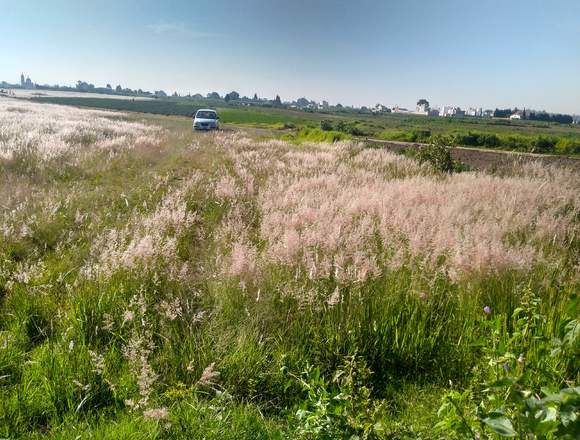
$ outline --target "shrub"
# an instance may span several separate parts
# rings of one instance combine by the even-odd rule
[[[574,140],[566,138],[565,139],[561,139],[556,143],[555,148],[555,152],[562,154],[580,154],[580,140]]]
[[[415,142],[423,142],[427,141],[431,138],[431,134],[432,134],[430,129],[418,129],[416,130],[412,130],[411,135],[412,141]]]
[[[333,130],[333,128],[332,121],[327,120],[323,120],[320,122],[320,126],[321,130],[325,131],[329,131]]]
[[[532,152],[544,153],[553,151],[557,141],[553,139],[547,138],[542,136],[538,136],[538,138],[534,141],[533,145]]]
[[[450,173],[454,172],[454,163],[449,149],[445,144],[442,139],[438,137],[431,143],[427,146],[420,149],[415,157],[421,163],[428,163],[436,170],[441,172]]]
[[[351,438],[364,439],[375,438],[383,433],[384,404],[379,400],[371,400],[371,391],[367,386],[371,373],[364,360],[356,355],[346,357],[344,363],[337,369],[331,382],[326,381],[318,368],[307,367],[300,377],[292,376],[299,384],[305,394],[305,399],[300,404],[294,416],[297,426],[295,438],[304,439],[335,438]]]
[[[471,146],[496,147],[500,146],[501,142],[499,138],[496,134],[490,133],[483,133],[473,132],[469,131],[471,132],[465,133],[460,132],[454,134],[452,138],[454,144],[460,145]]]
[[[337,131],[355,136],[365,136],[369,134],[369,133],[360,128],[355,121],[347,121],[341,120],[333,125],[331,121],[326,120],[321,122],[321,130],[331,130],[333,129]]]

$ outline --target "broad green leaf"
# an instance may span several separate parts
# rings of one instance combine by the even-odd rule
[[[503,416],[499,417],[489,417],[484,419],[483,422],[494,432],[502,436],[507,437],[513,437],[517,435],[509,418]]]

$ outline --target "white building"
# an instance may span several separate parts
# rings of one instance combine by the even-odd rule
[[[381,104],[377,103],[374,107],[369,110],[374,113],[383,113],[388,111],[389,110],[388,107],[385,106]]]
[[[466,116],[475,117],[483,117],[484,113],[482,108],[481,107],[477,108],[470,107],[465,113]]]
[[[430,109],[429,102],[425,99],[420,99],[417,103],[416,108],[416,112],[417,114],[428,115]]]
[[[440,112],[440,116],[443,117],[449,117],[455,115],[456,109],[456,108],[457,107],[444,105],[441,109]]]

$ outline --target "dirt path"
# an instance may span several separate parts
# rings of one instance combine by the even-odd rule
[[[562,156],[538,154],[473,148],[461,147],[451,147],[452,157],[467,165],[474,170],[497,171],[511,167],[515,163],[539,161],[544,164],[553,164],[559,166],[564,166],[573,168],[580,172],[580,159],[578,159]],[[364,140],[366,143],[374,145],[381,145],[390,150],[397,152],[401,152],[406,149],[411,148],[418,148],[428,145],[423,143],[417,143],[394,141],[387,141],[369,138]]]

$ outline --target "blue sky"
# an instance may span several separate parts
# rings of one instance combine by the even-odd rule
[[[196,93],[237,91],[242,94],[272,97],[277,93],[285,100],[304,96],[355,105],[373,105],[378,102],[389,105],[413,106],[423,96],[436,105],[449,104],[490,107],[524,107],[580,114],[580,0],[483,0],[383,1],[295,0],[114,1],[64,0],[38,1],[0,0],[0,80],[16,82],[23,71],[38,83],[74,84],[79,78],[98,85],[119,84],[125,87]]]

